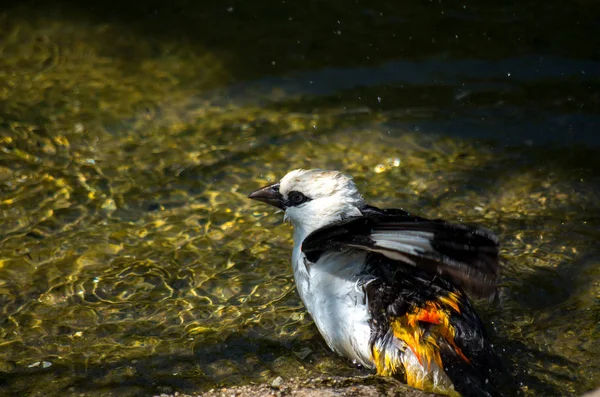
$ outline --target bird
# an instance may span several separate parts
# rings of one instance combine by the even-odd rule
[[[293,225],[292,269],[298,294],[328,346],[336,353],[383,376],[392,376],[415,388],[451,396],[501,396],[491,380],[501,365],[484,325],[467,294],[488,298],[496,293],[499,274],[499,257],[498,238],[490,231],[481,227],[419,217],[401,209],[381,209],[367,204],[351,177],[337,171],[314,169],[298,169],[287,173],[280,181],[251,192],[248,197],[268,204],[284,211],[284,219]]]

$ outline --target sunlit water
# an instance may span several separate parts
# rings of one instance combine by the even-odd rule
[[[365,373],[328,351],[295,293],[290,266],[291,230],[277,213],[246,198],[247,193],[299,167],[339,169],[354,176],[366,198],[373,205],[404,208],[422,215],[484,225],[500,235],[504,265],[499,303],[476,302],[495,334],[495,343],[525,395],[577,395],[600,384],[600,256],[598,251],[600,174],[600,70],[598,5],[578,1],[558,7],[539,2],[515,6],[382,3],[314,3],[310,9],[282,2],[258,5],[254,2],[143,4],[57,2],[44,8],[19,3],[4,5],[0,18],[0,393],[11,395],[143,395],[162,392],[207,390],[214,387],[270,380],[277,376],[355,375]]]

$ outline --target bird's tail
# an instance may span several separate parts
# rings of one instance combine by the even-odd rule
[[[427,391],[454,396],[473,396],[496,397],[501,395],[491,386],[488,374],[495,364],[495,355],[485,337],[483,329],[473,329],[473,320],[477,320],[475,327],[478,328],[479,319],[468,319],[471,312],[468,307],[465,314],[461,312],[462,301],[461,294],[451,293],[434,301],[427,301],[418,307],[414,307],[403,315],[390,319],[388,335],[372,345],[373,358],[379,375],[404,376],[406,383],[410,386]]]

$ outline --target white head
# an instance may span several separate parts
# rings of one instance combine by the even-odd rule
[[[250,198],[265,202],[282,209],[285,211],[285,219],[290,221],[294,227],[296,232],[304,236],[317,229],[331,223],[348,217],[361,215],[360,210],[365,204],[364,200],[351,178],[336,171],[318,170],[306,170],[298,169],[290,172],[282,178],[280,182],[260,189],[250,194]]]

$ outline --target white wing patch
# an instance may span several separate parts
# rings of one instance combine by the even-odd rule
[[[379,253],[391,259],[407,263],[416,266],[415,262],[407,256],[395,250],[370,248],[367,251]],[[365,247],[360,245],[346,244],[350,247],[362,249],[365,249]]]
[[[393,259],[398,259],[392,256],[398,255],[403,256],[401,253],[413,255],[421,255],[425,252],[435,252],[430,242],[434,239],[434,234],[430,232],[416,231],[408,231],[404,230],[391,232],[387,231],[381,232],[374,231],[370,236],[376,246],[385,249],[379,252]],[[385,250],[393,250],[391,252]],[[411,263],[410,259],[408,262]]]

